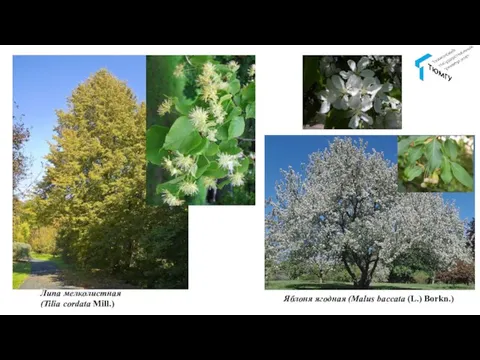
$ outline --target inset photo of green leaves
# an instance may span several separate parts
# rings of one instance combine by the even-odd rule
[[[255,205],[255,56],[186,56],[147,56],[147,188],[147,204],[158,204],[165,203],[172,207],[184,205]]]
[[[398,179],[399,191],[404,192],[474,192],[474,136],[398,136]]]

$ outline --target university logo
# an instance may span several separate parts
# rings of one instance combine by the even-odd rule
[[[424,81],[424,67],[420,65],[422,63],[431,57],[433,56],[430,54],[425,54],[425,55],[415,61],[415,65],[418,69],[419,67],[420,75],[419,73],[420,79],[420,80]]]

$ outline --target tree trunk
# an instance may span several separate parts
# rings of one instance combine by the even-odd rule
[[[434,285],[436,281],[436,274],[437,273],[433,272],[431,284]]]
[[[370,286],[372,279],[368,270],[369,269],[360,269],[361,271],[361,276],[360,278],[355,285],[357,288],[362,289],[368,289]]]

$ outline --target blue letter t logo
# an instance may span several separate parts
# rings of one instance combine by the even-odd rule
[[[431,54],[427,54],[423,56],[415,61],[415,66],[420,69],[420,78],[423,82],[424,78],[424,67],[420,67],[420,64],[431,57],[433,56]]]

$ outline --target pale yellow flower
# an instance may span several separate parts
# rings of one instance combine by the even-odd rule
[[[207,85],[202,88],[202,100],[204,100],[205,102],[214,101],[218,101],[217,88],[215,85]]]
[[[174,195],[169,192],[168,190],[164,190],[162,193],[162,196],[164,203],[168,204],[170,206],[179,206],[183,205],[184,201],[179,199]]]
[[[208,62],[203,65],[203,75],[208,76],[206,77],[211,77],[215,75],[217,73],[215,72],[216,68],[215,65],[209,62]]]
[[[208,129],[206,138],[210,141],[212,142],[216,142],[217,138],[216,140],[217,129]]]
[[[163,163],[163,167],[168,170],[172,169],[174,167],[173,162],[170,158],[171,157],[165,157],[162,162]]]
[[[170,99],[165,99],[159,107],[158,109],[158,113],[160,116],[164,116],[166,114],[171,112],[171,109],[173,105],[173,101]]]
[[[254,64],[252,64],[250,68],[248,73],[250,77],[251,77],[255,76],[256,70],[256,65]]]
[[[233,60],[228,63],[228,67],[231,71],[236,72],[240,67],[240,65],[235,61]]]
[[[203,177],[203,183],[207,189],[215,190],[217,186],[217,183],[215,179],[211,177]]]
[[[196,163],[194,158],[190,156],[185,156],[179,152],[176,153],[176,158],[174,159],[174,163],[177,167],[186,172],[192,172],[192,169],[196,167]]]
[[[193,182],[192,182],[185,181],[180,184],[180,191],[184,193],[185,195],[189,196],[194,195],[198,192],[198,188],[196,184]]]
[[[211,101],[213,102],[210,102],[210,111],[216,120],[217,125],[218,124],[222,124],[224,121],[225,117],[227,114],[223,107],[220,103],[215,102]]]
[[[200,107],[196,106],[189,114],[189,118],[194,127],[198,130],[199,129],[204,127],[208,119],[208,111]]]
[[[202,87],[209,86],[213,85],[213,82],[210,76],[207,76],[203,74],[200,74],[197,79],[197,83]]]
[[[244,174],[242,173],[235,173],[229,176],[231,180],[231,184],[235,187],[244,185]]]
[[[184,72],[184,68],[185,66],[182,62],[175,67],[173,74],[176,78],[181,78],[185,76]]]
[[[218,163],[220,167],[231,172],[233,172],[233,168],[239,165],[238,159],[238,155],[232,155],[224,153],[219,153],[218,155],[217,153],[218,159]]]

